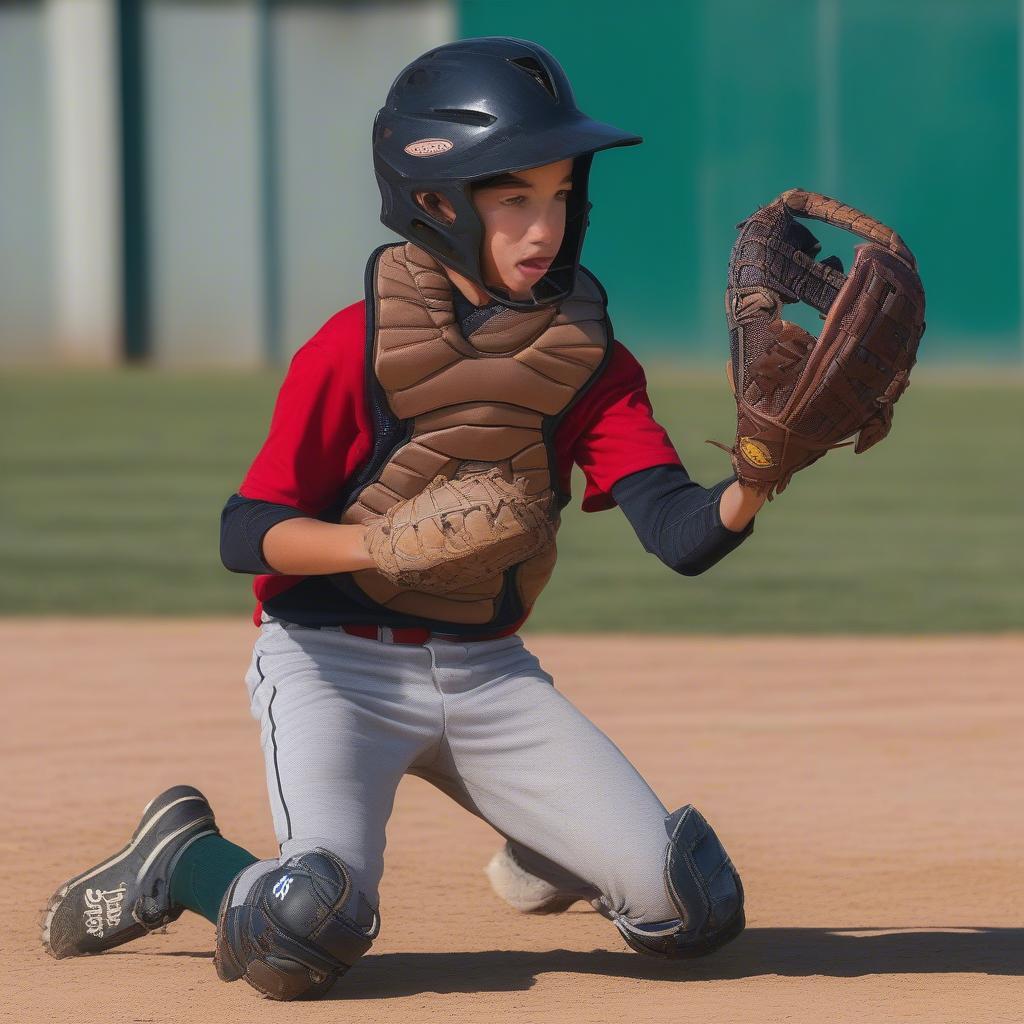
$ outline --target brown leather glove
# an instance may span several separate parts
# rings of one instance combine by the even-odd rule
[[[730,259],[725,303],[731,343],[730,381],[737,401],[737,437],[730,452],[737,479],[770,497],[784,489],[793,475],[856,434],[856,452],[861,453],[885,437],[891,427],[893,405],[906,388],[924,326],[924,292],[913,255],[894,231],[860,211],[819,194],[792,188],[742,222]],[[847,277],[835,256],[820,262],[814,259],[821,245],[793,215],[829,222],[869,240],[855,247],[854,265]],[[783,303],[803,301],[819,310],[825,322],[818,338],[781,317]]]
[[[396,504],[384,514],[367,521],[367,548],[379,572],[398,585],[424,592],[441,595],[459,591],[498,574],[538,553],[554,541],[555,523],[550,511],[550,495],[527,496],[525,479],[516,478],[511,484],[495,469],[451,479],[438,475],[421,494]]]

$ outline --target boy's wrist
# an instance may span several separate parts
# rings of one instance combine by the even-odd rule
[[[738,533],[744,531],[767,500],[765,495],[754,489],[735,480],[722,494],[719,503],[719,516],[725,528]]]
[[[367,527],[362,524],[354,524],[350,529],[355,540],[350,541],[353,548],[353,557],[357,564],[355,569],[370,569],[375,568],[375,562],[369,551],[367,539]]]

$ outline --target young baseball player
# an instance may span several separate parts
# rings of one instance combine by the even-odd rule
[[[560,65],[541,46],[512,38],[463,40],[431,51],[400,72],[373,127],[373,150],[385,224],[405,240],[379,248],[368,260],[364,300],[337,313],[295,356],[279,394],[268,437],[222,517],[222,558],[229,569],[255,574],[259,632],[246,682],[261,736],[280,858],[259,860],[220,836],[203,794],[180,785],[154,799],[125,849],[62,886],[50,901],[42,941],[56,958],[108,950],[193,910],[217,924],[216,967],[223,980],[245,979],[267,997],[285,999],[321,994],[368,949],[378,932],[378,893],[387,823],[401,776],[420,775],[492,825],[505,841],[487,869],[495,890],[520,911],[544,913],[587,899],[637,952],[682,958],[707,954],[740,934],[744,921],[741,881],[713,830],[691,805],[670,813],[616,746],[560,694],[518,634],[555,564],[555,535],[574,463],[586,474],[585,511],[622,507],[646,550],[683,575],[701,574],[744,540],[764,496],[730,478],[707,490],[688,478],[673,445],[653,417],[642,368],[612,333],[603,288],[578,262],[588,220],[588,175],[594,153],[642,140],[582,114]]]

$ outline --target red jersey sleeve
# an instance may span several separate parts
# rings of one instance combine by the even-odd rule
[[[611,491],[614,484],[625,476],[654,466],[681,464],[680,457],[663,427],[655,420],[642,367],[633,355],[619,342],[615,341],[606,367],[561,423],[556,438],[556,447],[563,472],[563,485],[573,462],[583,470],[587,482],[581,506],[585,512],[599,511],[616,506]]]
[[[268,435],[244,479],[239,491],[244,497],[292,506],[314,516],[333,503],[347,480],[369,456],[372,443],[364,385],[364,330],[363,303],[358,303],[337,314],[295,354],[278,395]]]

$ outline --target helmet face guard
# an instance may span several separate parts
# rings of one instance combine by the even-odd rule
[[[513,308],[528,309],[559,302],[573,291],[590,208],[587,193],[592,155],[600,150],[639,143],[641,138],[589,118],[577,108],[565,72],[546,50],[534,43],[501,37],[464,40],[431,51],[401,71],[373,125],[374,166],[382,199],[381,222],[478,285],[493,299]],[[568,159],[573,159],[573,188],[567,201],[565,233],[560,248],[546,274],[533,287],[531,300],[516,300],[483,280],[481,253],[484,230],[472,201],[472,184],[499,175]],[[435,192],[447,198],[456,213],[452,224],[434,217],[414,200],[417,192]]]

